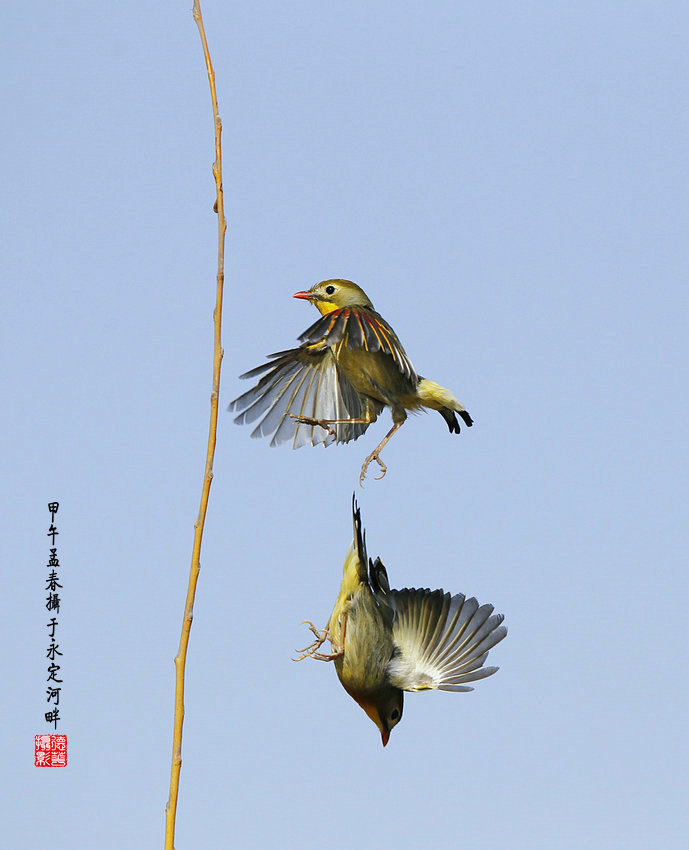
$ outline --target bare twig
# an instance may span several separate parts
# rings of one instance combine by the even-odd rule
[[[213,314],[214,322],[213,376],[210,402],[210,421],[205,471],[199,513],[194,526],[195,532],[183,623],[178,653],[175,658],[176,678],[172,761],[169,797],[166,810],[165,850],[174,850],[174,835],[181,763],[181,748],[184,711],[184,694],[186,654],[193,615],[193,607],[197,580],[200,568],[200,551],[211,482],[217,430],[219,383],[223,351],[221,345],[221,326],[224,272],[224,248],[226,228],[223,200],[221,142],[222,124],[218,110],[214,71],[211,61],[198,0],[194,0],[193,15],[199,30],[209,79],[215,130],[215,161],[212,169],[215,180],[217,198],[215,207],[218,217],[218,260],[215,310]]]

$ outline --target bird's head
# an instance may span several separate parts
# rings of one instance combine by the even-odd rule
[[[308,300],[317,308],[322,315],[344,307],[365,307],[373,310],[373,306],[366,294],[359,286],[351,281],[342,279],[331,279],[317,283],[308,290],[295,293],[293,297]]]
[[[383,747],[387,745],[391,731],[402,718],[403,706],[403,690],[389,686],[383,689],[376,695],[363,697],[351,694],[380,731]]]

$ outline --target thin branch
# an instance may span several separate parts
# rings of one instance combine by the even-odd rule
[[[165,850],[174,850],[174,836],[181,764],[181,749],[184,712],[184,693],[186,656],[193,615],[193,607],[197,581],[200,568],[200,552],[210,488],[213,475],[213,464],[216,442],[220,372],[223,353],[221,345],[221,327],[224,275],[224,250],[226,227],[223,199],[221,142],[222,124],[218,110],[214,71],[211,61],[200,8],[198,0],[194,0],[193,15],[199,30],[209,79],[215,130],[215,161],[212,169],[216,185],[216,201],[215,208],[218,218],[218,260],[215,309],[213,314],[214,324],[213,373],[210,403],[210,421],[205,471],[199,512],[195,526],[192,556],[183,622],[178,653],[175,659],[176,679],[172,762],[169,797],[166,810]]]

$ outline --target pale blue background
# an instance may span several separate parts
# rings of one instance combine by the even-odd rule
[[[351,535],[350,502],[361,462],[390,426],[388,413],[358,443],[328,449],[272,450],[222,414],[190,648],[177,848],[535,848],[685,848],[687,840],[687,435],[689,8],[684,2],[471,3],[305,2],[203,3],[224,122],[228,247],[221,408],[244,387],[235,376],[295,341],[317,314],[290,294],[328,276],[358,281],[400,335],[418,371],[454,389],[475,418],[476,427],[456,438],[436,413],[411,420],[386,448],[387,478],[358,490],[371,553],[382,555],[394,586],[421,585],[475,594],[504,612],[511,632],[491,656],[502,670],[470,694],[413,694],[387,748],[326,665],[289,659],[309,638],[300,620],[327,621]],[[3,14],[3,452],[2,845],[10,850],[162,847],[171,747],[173,673],[206,447],[216,255],[211,112],[205,68],[189,3],[12,3]],[[64,653],[63,730],[70,735],[67,770],[35,770],[32,735],[44,730],[46,615],[43,601],[49,500],[57,499],[64,600],[59,636]]]

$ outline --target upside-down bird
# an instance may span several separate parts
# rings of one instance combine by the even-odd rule
[[[322,631],[307,621],[316,639],[295,661],[308,657],[333,662],[341,683],[379,729],[384,747],[387,743],[391,730],[402,718],[403,692],[436,689],[459,692],[474,690],[467,684],[492,675],[498,667],[483,667],[489,651],[508,633],[501,614],[494,614],[491,604],[479,605],[475,598],[467,598],[462,594],[452,596],[442,590],[416,589],[390,590],[386,570],[380,559],[368,560],[359,509],[353,501],[354,540],[346,556],[340,591],[328,623]],[[319,651],[326,640],[331,642],[332,653]]]
[[[439,411],[452,433],[460,433],[457,413],[469,428],[473,420],[460,401],[447,389],[418,375],[393,329],[375,310],[365,291],[349,280],[333,279],[320,282],[307,291],[296,292],[293,297],[310,301],[323,315],[301,335],[299,347],[269,355],[271,361],[243,374],[241,378],[262,376],[256,385],[233,401],[228,409],[240,412],[234,421],[239,424],[260,420],[251,436],[258,437],[272,434],[271,447],[291,440],[293,449],[308,444],[345,443],[358,438],[387,406],[391,408],[393,427],[363,463],[360,478],[362,484],[370,463],[375,459],[384,477],[387,468],[378,455],[407,418],[407,412],[427,408]]]

